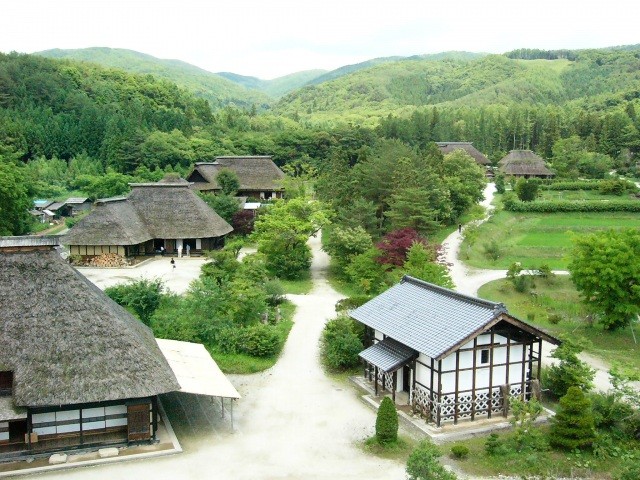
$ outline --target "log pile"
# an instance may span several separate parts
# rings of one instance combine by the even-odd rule
[[[101,267],[121,267],[128,266],[129,264],[126,259],[122,256],[116,253],[105,253],[94,257],[89,260],[87,264],[90,266]]]

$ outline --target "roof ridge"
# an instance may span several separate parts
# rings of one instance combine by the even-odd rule
[[[399,283],[404,283],[406,282],[414,284],[423,288],[426,288],[437,291],[450,297],[457,298],[466,302],[488,307],[496,311],[496,314],[502,312],[508,312],[504,304],[495,302],[464,294],[441,286],[430,283],[408,275],[404,275]]]

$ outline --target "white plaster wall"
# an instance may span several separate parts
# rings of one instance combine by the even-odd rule
[[[127,407],[124,405],[117,405],[115,406],[109,406],[105,407],[105,413],[108,417],[110,415],[121,414],[127,414]],[[110,419],[106,419],[106,427],[108,428],[112,427],[125,426],[127,425],[127,419],[125,416],[124,418]]]
[[[82,410],[83,422],[83,430],[105,429],[106,423],[104,419],[97,421],[85,422],[84,419],[95,417],[104,417],[105,413],[105,407],[96,407],[94,408],[88,408]]]

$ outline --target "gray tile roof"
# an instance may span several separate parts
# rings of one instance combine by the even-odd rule
[[[450,349],[484,327],[506,311],[504,305],[464,295],[405,275],[398,284],[351,312],[351,317],[372,328],[434,359],[438,359]]]
[[[418,352],[389,337],[371,346],[359,354],[360,357],[371,364],[375,365],[385,373],[393,372],[411,360],[417,358]]]

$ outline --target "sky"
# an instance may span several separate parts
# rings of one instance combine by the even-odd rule
[[[225,71],[268,79],[310,69],[328,70],[378,57],[415,55],[457,50],[477,52],[502,53],[517,48],[593,48],[640,43],[638,24],[640,4],[637,0],[440,0],[194,0],[5,0],[0,7],[0,51],[31,53],[54,48],[71,49],[94,47],[126,48],[166,59],[178,59],[213,72]]]

